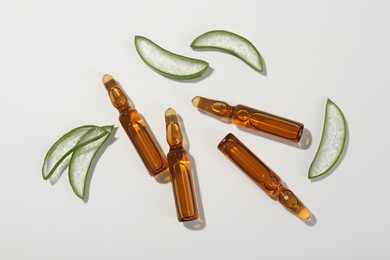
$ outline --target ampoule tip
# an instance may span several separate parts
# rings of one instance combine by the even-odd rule
[[[171,116],[176,114],[176,111],[174,109],[170,108],[169,108],[165,111],[165,116]]]
[[[192,99],[192,103],[194,107],[199,108],[199,103],[201,99],[201,97],[197,96]]]
[[[305,207],[303,207],[298,213],[297,211],[297,215],[301,220],[306,221],[310,221],[311,214],[309,210]]]
[[[102,79],[102,80],[104,84],[114,79],[112,75],[108,74],[105,74]]]

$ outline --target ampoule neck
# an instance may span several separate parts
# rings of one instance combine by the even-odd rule
[[[111,101],[114,107],[121,113],[122,113],[132,108],[131,104],[126,95],[112,76],[108,74],[105,74],[103,78],[103,82],[108,93]]]
[[[178,121],[177,115],[175,110],[171,108],[169,108],[165,111],[166,129],[166,138],[172,152],[174,150],[178,150],[182,149],[183,136]]]
[[[215,100],[202,97],[198,96],[197,96],[192,99],[192,103],[195,107],[199,109],[210,113],[216,116],[225,121],[229,121],[230,118],[232,118],[233,114],[234,107],[223,101]]]
[[[117,87],[114,87],[108,90],[110,98],[111,101],[114,107],[121,113],[127,111],[132,108],[129,101],[126,96],[121,89]]]

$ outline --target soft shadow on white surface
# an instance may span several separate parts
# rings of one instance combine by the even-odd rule
[[[196,83],[201,81],[209,77],[214,71],[214,69],[213,68],[209,66],[209,67],[201,76],[194,78],[190,79],[186,79],[172,78],[162,74],[161,75],[166,78],[172,80],[177,81],[183,83]]]
[[[312,142],[312,136],[310,131],[306,128],[304,128],[300,141],[299,140],[298,145],[301,149],[305,150],[309,148],[311,146]]]
[[[262,74],[263,76],[267,76],[267,67],[265,61],[263,57],[263,55],[261,55],[261,58],[263,66],[263,71],[258,73]]]
[[[311,215],[309,219],[305,221],[302,221],[308,226],[315,226],[317,222],[317,219],[315,215],[311,212]]]
[[[246,128],[239,126],[237,126],[239,129],[245,132],[249,133],[280,143],[300,149],[305,150],[309,148],[312,142],[312,136],[310,131],[306,128],[304,128],[300,141],[296,143],[292,141],[269,134],[269,133],[257,131],[252,129]]]
[[[160,173],[154,177],[157,182],[161,184],[165,184],[170,183],[170,175],[169,168],[167,168],[167,169]]]
[[[216,48],[206,47],[208,48],[193,48],[193,50],[203,52],[210,52],[208,51],[218,52],[229,55],[233,56],[233,57],[238,59],[240,58],[236,57],[232,54],[225,50]],[[267,76],[267,69],[266,64],[262,55],[261,54],[261,58],[263,65],[263,71],[259,72],[261,71],[254,70],[252,67],[251,69],[264,76]],[[245,66],[250,66],[243,61],[241,62],[244,62]]]
[[[349,145],[349,137],[350,137],[348,120],[345,117],[346,129],[347,130],[345,143],[343,151],[338,160],[329,171],[322,175],[316,178],[312,179],[311,180],[310,178],[311,182],[315,182],[320,181],[326,178],[334,173],[342,162],[346,156]]]

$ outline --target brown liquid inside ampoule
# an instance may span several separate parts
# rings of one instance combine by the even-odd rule
[[[272,198],[278,200],[283,206],[301,219],[306,220],[310,218],[310,212],[295,195],[292,191],[284,187],[279,176],[275,173],[263,162],[256,156],[236,137],[232,134],[228,134],[218,145],[218,149],[247,174],[258,186]]]
[[[195,191],[188,154],[182,146],[183,137],[177,118],[175,110],[170,108],[165,112],[166,126],[166,135],[167,141],[170,147],[170,150],[167,156],[169,168],[171,175],[171,179],[174,195],[178,219],[180,221],[188,221],[198,219],[199,217]]]
[[[133,144],[142,160],[150,175],[154,176],[167,169],[168,165],[165,156],[157,142],[153,138],[150,131],[142,118],[136,109],[130,105],[128,98],[111,75],[105,75],[103,78],[103,82],[109,94],[112,103],[119,112],[119,119],[123,127]]]

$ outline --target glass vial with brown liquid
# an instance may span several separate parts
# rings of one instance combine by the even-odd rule
[[[119,119],[123,127],[136,149],[148,171],[151,176],[155,176],[168,168],[168,164],[164,155],[158,143],[153,138],[146,124],[136,109],[131,104],[126,95],[115,80],[111,75],[106,74],[103,78],[103,82],[109,95],[111,101],[113,105],[119,112]]]
[[[198,208],[197,204],[195,191],[188,153],[187,153],[183,147],[183,137],[180,126],[177,119],[177,115],[175,109],[170,108],[165,111],[166,131],[166,138],[170,148],[170,150],[167,156],[169,168],[171,176],[172,187],[173,189],[175,201],[178,220],[181,222],[194,220],[199,218]]]
[[[310,217],[310,212],[300,200],[296,196],[292,191],[284,187],[279,176],[263,162],[257,157],[236,137],[230,133],[222,140],[218,146],[218,149],[240,168],[266,193],[272,198],[277,200],[287,209],[302,220],[308,220]]]
[[[304,128],[304,124],[259,110],[242,105],[231,106],[225,102],[216,100],[209,99],[197,96],[192,100],[193,105],[199,109],[208,112],[224,121],[233,123],[239,126],[251,129],[253,130],[265,132],[295,142],[299,142]]]

